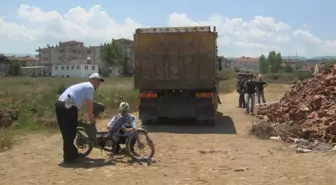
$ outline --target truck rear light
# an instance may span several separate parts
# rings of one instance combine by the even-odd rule
[[[157,98],[157,93],[142,93],[138,96],[141,98]]]
[[[199,98],[210,98],[214,96],[214,94],[212,93],[196,93],[196,97]]]

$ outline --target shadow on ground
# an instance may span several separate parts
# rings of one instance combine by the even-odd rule
[[[217,111],[217,121],[216,125],[208,125],[203,122],[199,123],[194,120],[178,120],[174,119],[166,120],[162,120],[146,125],[142,126],[149,132],[159,132],[189,134],[237,134],[235,126],[233,121],[231,117],[229,116],[225,116],[221,113]]]
[[[59,166],[65,168],[82,168],[86,169],[102,167],[104,166],[115,165],[115,162],[113,161],[107,161],[103,159],[94,159],[90,158],[88,159],[82,160],[72,164],[60,163]]]

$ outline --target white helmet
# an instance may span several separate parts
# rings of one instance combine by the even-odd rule
[[[128,111],[129,109],[129,104],[126,102],[122,102],[119,104],[119,108],[117,108],[121,111]]]

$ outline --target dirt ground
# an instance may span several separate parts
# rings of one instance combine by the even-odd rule
[[[154,125],[146,127],[156,145],[155,163],[149,166],[128,163],[126,158],[120,158],[115,165],[105,165],[102,159],[106,158],[106,154],[101,155],[100,150],[96,150],[89,156],[98,159],[93,163],[82,164],[72,168],[65,168],[57,165],[61,162],[62,152],[61,138],[59,134],[41,134],[30,136],[21,144],[13,149],[6,152],[0,153],[0,185],[59,184],[83,185],[90,184],[129,184],[161,184],[181,184],[248,185],[304,185],[331,185],[336,184],[336,166],[334,154],[317,153],[297,154],[287,145],[277,141],[265,140],[260,140],[248,135],[247,132],[254,118],[244,114],[243,110],[236,107],[238,97],[236,93],[221,95],[222,105],[218,108],[221,113],[216,127],[197,125]],[[267,88],[266,97],[268,101],[277,101],[289,86],[273,85]],[[101,120],[97,125],[102,128],[108,120]]]

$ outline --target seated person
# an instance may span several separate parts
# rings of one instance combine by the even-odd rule
[[[118,109],[120,112],[119,114],[113,117],[107,125],[108,133],[105,137],[106,138],[111,137],[111,135],[113,140],[113,135],[117,133],[122,126],[126,127],[126,130],[130,130],[129,131],[136,127],[136,117],[133,115],[129,113],[129,104],[126,102],[121,102]]]

